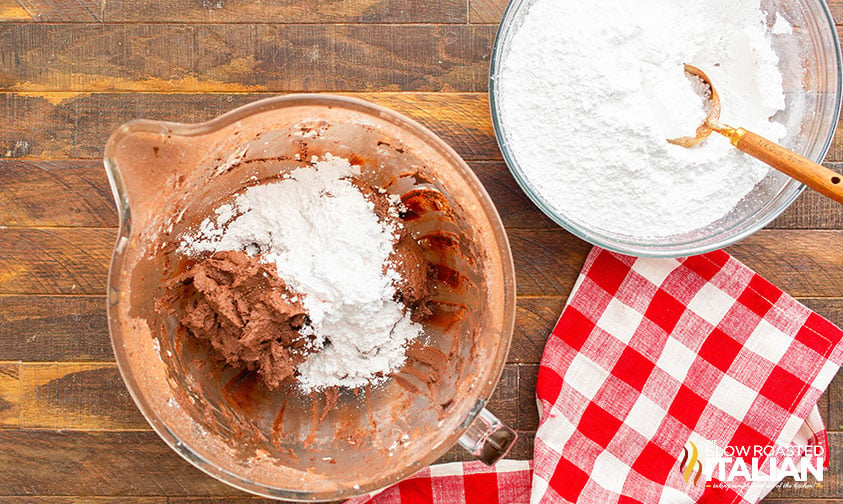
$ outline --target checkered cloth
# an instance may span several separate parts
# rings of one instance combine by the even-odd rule
[[[532,461],[501,460],[492,469],[481,462],[450,463],[431,466],[372,497],[365,496],[347,501],[344,504],[512,504],[529,504],[532,474]]]
[[[525,481],[531,481],[531,503],[755,503],[768,493],[775,482],[752,481],[741,475],[722,482],[696,475],[711,472],[710,459],[747,449],[758,452],[759,472],[769,475],[771,462],[782,463],[769,451],[828,455],[828,446],[816,402],[843,363],[843,331],[794,300],[722,251],[684,259],[639,259],[594,249],[587,259],[565,309],[546,346],[539,373],[537,392],[542,418],[536,439],[533,476],[526,467],[513,472],[508,464],[484,471],[476,464],[435,466],[371,499],[371,504],[488,502],[525,503]]]

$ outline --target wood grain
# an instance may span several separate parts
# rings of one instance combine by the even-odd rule
[[[152,0],[144,2],[132,2],[128,0],[110,0],[106,2],[87,0],[80,2],[64,0],[21,0],[21,5],[13,0],[3,0],[0,4],[0,10],[5,2],[18,6],[18,10],[0,11],[0,21],[78,22],[103,21],[115,22],[200,23],[257,23],[296,24],[321,23],[465,23],[467,18],[467,6],[464,0],[439,0],[432,2],[421,0],[351,0],[316,2],[305,0],[275,0],[271,2],[252,2],[245,0],[201,0],[197,1],[181,0],[174,1]]]
[[[843,430],[843,372],[839,372],[832,381],[826,393],[828,400],[828,412],[824,418],[825,423],[828,430],[834,430],[839,431]]]
[[[63,294],[73,293],[84,294],[105,294],[105,285],[111,253],[116,237],[116,230],[83,228],[75,229],[60,229],[0,228],[0,294],[28,293]]]
[[[825,197],[807,188],[800,197],[780,216],[768,226],[768,228],[787,229],[843,229],[843,206],[830,199]],[[843,174],[843,163],[826,163],[827,167]]]
[[[843,0],[828,0],[827,4],[831,12],[833,17],[839,26],[842,19],[843,20]]]
[[[753,267],[758,273],[793,296],[804,297],[834,297],[840,295],[840,287],[843,283],[843,255],[839,252],[843,246],[843,231],[803,231],[763,230],[726,250],[737,258]],[[519,295],[568,295],[585,258],[591,246],[561,230],[517,230],[509,230],[509,236],[515,259],[518,290]]]
[[[547,229],[525,230],[507,230],[515,264],[517,293],[523,296],[567,296],[572,288],[586,257],[593,246],[560,229]]]
[[[498,24],[501,20],[509,0],[469,0],[469,21],[472,23],[485,23]]]
[[[14,57],[0,58],[0,89],[37,92],[152,91],[189,92],[300,91],[487,91],[489,58],[495,31],[493,26],[471,25],[293,25],[262,24],[258,25],[86,24],[48,24],[31,23],[0,25],[0,47],[12,49]]]
[[[56,226],[111,227],[118,225],[118,219],[111,192],[102,163],[97,161],[47,161],[1,160],[0,165],[0,186],[3,190],[0,194],[0,225],[49,227]]]
[[[538,428],[539,422],[539,415],[537,405],[536,393],[537,379],[539,366],[536,364],[518,365],[519,375],[519,421],[518,425],[520,429],[528,431],[534,431]]]
[[[203,0],[199,1],[181,0],[170,1],[162,0],[150,0],[143,2],[134,2],[130,0],[110,0],[104,4],[104,19],[109,22],[222,23],[264,23],[268,22],[280,24],[331,23],[465,23],[467,19],[465,0],[437,0],[433,2],[426,0],[349,0],[314,2],[310,0],[277,0],[270,2],[255,2],[247,0]]]
[[[205,475],[191,466],[161,441],[155,432],[109,432],[0,430],[0,495],[19,496],[41,495],[74,496],[133,496],[190,495],[231,496],[242,495],[238,491]]]
[[[104,2],[100,0],[18,0],[20,4],[27,12],[31,14],[33,20],[37,21],[64,22],[93,22],[102,21],[102,6]]]
[[[114,129],[131,119],[176,120],[183,122],[199,122],[211,119],[232,109],[275,94],[129,93],[97,93],[89,94],[67,93],[0,93],[0,157],[55,159],[72,158],[101,158],[105,142]],[[352,93],[357,97],[391,108],[419,121],[439,135],[465,159],[500,159],[489,116],[487,95],[477,93]]]
[[[561,314],[568,298],[560,296],[540,296],[538,297],[520,297],[517,301],[515,330],[508,360],[520,364],[536,363],[540,362],[543,350],[548,337]]]
[[[22,428],[109,430],[149,430],[149,426],[136,408],[122,382],[115,363],[58,363],[22,363],[20,370],[20,416]]]
[[[513,429],[520,429],[519,394],[519,385],[520,381],[519,368],[517,365],[506,365],[493,395],[490,399],[487,408],[501,420]]]
[[[21,394],[20,377],[20,363],[0,362],[0,428],[16,428],[20,426],[20,398]]]
[[[34,19],[27,10],[16,0],[0,0],[0,22],[10,22],[31,21]]]
[[[0,296],[0,361],[113,361],[113,355],[109,337],[106,315],[106,296]]]

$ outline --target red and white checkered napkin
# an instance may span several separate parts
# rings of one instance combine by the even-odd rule
[[[368,496],[360,497],[347,501],[343,504],[521,504],[529,504],[532,474],[532,461],[502,460],[491,468],[480,462],[451,463],[429,466],[410,477],[372,497]]]
[[[531,503],[756,503],[768,492],[774,483],[738,477],[708,481],[695,475],[712,472],[711,458],[750,450],[746,463],[757,453],[758,473],[770,473],[771,451],[828,454],[827,439],[815,404],[843,362],[843,331],[800,304],[722,251],[685,259],[636,259],[595,248],[587,259],[565,309],[546,346],[539,374],[537,391],[542,417],[536,438],[534,470],[507,461],[492,469],[483,469],[477,463],[436,465],[372,498],[371,504],[447,503],[476,502],[508,504],[525,503],[528,485]]]
[[[538,394],[544,414],[536,436],[533,502],[577,502],[668,503],[707,502],[728,503],[757,502],[770,491],[771,483],[738,478],[720,482],[694,481],[701,466],[683,467],[683,456],[697,447],[702,467],[704,455],[732,454],[746,447],[759,453],[758,463],[762,472],[770,472],[769,446],[791,447],[796,444],[819,444],[827,454],[826,438],[815,405],[843,362],[843,332],[722,251],[680,260],[635,259],[594,248],[588,258],[571,297],[545,349],[538,380]]]

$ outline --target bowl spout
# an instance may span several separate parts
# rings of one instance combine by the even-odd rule
[[[132,121],[118,128],[110,137],[105,148],[104,163],[118,211],[122,230],[127,234],[131,223],[137,224],[145,221],[149,218],[155,202],[159,202],[173,192],[185,179],[185,174],[189,172],[189,147],[199,139],[189,139],[181,135],[174,134],[174,129],[183,125],[153,121]]]

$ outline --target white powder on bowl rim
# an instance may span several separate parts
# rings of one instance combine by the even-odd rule
[[[604,0],[582,3],[571,0],[536,0],[512,32],[497,75],[499,113],[504,135],[527,183],[553,211],[583,226],[626,236],[659,237],[689,233],[713,223],[730,212],[768,173],[769,167],[740,152],[716,134],[695,150],[668,144],[665,139],[693,135],[705,116],[698,86],[682,70],[687,62],[707,72],[721,97],[723,122],[745,127],[777,142],[786,135],[785,127],[769,119],[785,106],[782,78],[759,0]]]
[[[214,216],[202,222],[197,232],[184,237],[180,251],[189,255],[230,250],[243,250],[276,265],[280,276],[294,292],[300,293],[311,323],[301,331],[315,336],[315,351],[298,368],[299,387],[306,391],[334,386],[355,387],[379,381],[399,369],[405,363],[405,347],[412,340],[422,335],[422,327],[410,319],[411,313],[399,302],[394,300],[399,275],[390,263],[390,256],[399,234],[398,223],[378,219],[374,206],[348,178],[359,175],[359,167],[351,165],[347,160],[327,154],[322,160],[314,160],[312,166],[296,169],[280,181],[249,187],[230,204],[217,207]]]

